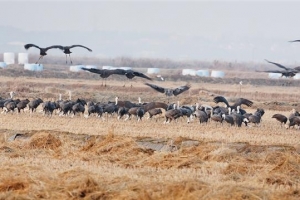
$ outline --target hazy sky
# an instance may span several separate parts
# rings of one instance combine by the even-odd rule
[[[82,44],[87,44],[94,50],[92,55],[107,57],[129,56],[134,57],[152,57],[178,59],[217,60],[240,61],[253,61],[264,62],[264,59],[281,62],[294,63],[300,61],[300,43],[289,43],[290,40],[300,39],[300,1],[172,1],[65,1],[48,1],[44,0],[34,1],[21,0],[17,1],[12,0],[6,1],[0,0],[1,10],[0,31],[3,26],[16,28],[26,34],[26,39],[33,43],[35,39],[39,41],[41,46],[52,45],[53,41],[64,42],[57,33],[53,39],[48,32],[63,33],[68,30],[68,34],[83,32],[78,39],[73,36],[71,41]],[[8,41],[1,41],[1,51],[16,51],[15,46],[21,44],[29,42],[23,38],[19,40],[12,33],[6,32],[1,34]],[[92,32],[99,34],[99,38],[95,39],[90,36]],[[88,55],[89,51],[77,50],[79,54]],[[42,40],[38,40],[39,34],[48,36]],[[35,38],[29,38],[33,31]],[[88,33],[85,38],[84,32]],[[36,52],[30,49],[32,53]]]

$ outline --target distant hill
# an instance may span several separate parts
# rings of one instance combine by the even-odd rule
[[[11,27],[4,26],[0,26],[0,53],[7,52],[27,52],[22,46],[26,43],[33,43],[38,45],[44,47],[56,44],[64,45],[81,44],[87,46],[93,50],[93,52],[89,52],[84,49],[80,48],[73,49],[71,56],[81,56],[103,58],[128,57],[133,58],[147,58],[170,59],[178,61],[193,60],[197,60],[209,62],[220,62],[224,61],[231,62],[255,62],[264,63],[264,59],[276,61],[282,63],[294,64],[300,60],[300,43],[298,48],[293,48],[286,38],[286,40],[262,37],[246,38],[237,38],[233,36],[214,38],[206,38],[190,35],[182,35],[148,32],[97,31],[32,31],[30,32]],[[47,55],[58,55],[62,53],[58,50],[51,50]],[[29,49],[30,54],[38,54],[37,50]]]

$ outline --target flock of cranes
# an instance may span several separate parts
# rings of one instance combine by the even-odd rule
[[[102,116],[102,113],[117,113],[119,120],[125,115],[127,115],[129,119],[132,115],[136,116],[138,120],[141,120],[145,113],[148,112],[150,117],[154,115],[162,113],[161,109],[165,110],[164,114],[166,119],[164,123],[168,123],[181,117],[186,116],[189,122],[192,116],[198,118],[200,123],[208,122],[208,119],[222,123],[224,122],[241,127],[243,122],[247,127],[247,123],[259,124],[264,113],[264,109],[257,109],[254,114],[248,113],[240,107],[243,105],[250,107],[254,104],[249,99],[240,98],[233,104],[231,106],[223,96],[217,96],[213,99],[216,104],[220,103],[224,103],[226,107],[214,106],[185,105],[181,106],[174,104],[167,104],[160,102],[150,102],[146,104],[138,103],[138,104],[127,101],[120,101],[116,98],[115,102],[101,103],[96,103],[92,102],[86,103],[86,101],[78,99],[76,102],[68,101],[52,102],[48,101],[44,103],[41,99],[35,99],[33,103],[27,99],[22,101],[6,100],[0,100],[0,107],[4,108],[4,112],[12,111],[17,107],[19,112],[28,104],[30,110],[33,112],[36,107],[41,103],[43,103],[43,113],[52,115],[54,109],[59,109],[62,115],[66,115],[72,111],[75,116],[76,112],[84,113],[85,109],[84,106],[88,106],[88,115],[95,113],[99,116]],[[138,77],[151,81],[153,79],[142,73],[133,70],[117,69],[106,69],[82,68],[82,70],[97,74],[102,78],[102,86],[105,80],[104,86],[106,86],[106,79],[112,75],[119,75],[126,76],[129,80]],[[67,46],[55,45],[44,48],[42,48],[34,44],[27,44],[23,47],[27,50],[32,47],[38,48],[40,51],[40,57],[36,63],[40,61],[49,49],[61,49],[66,55],[66,64],[68,55],[72,64],[72,62],[70,55],[71,53],[70,48],[79,47],[92,51],[90,48],[82,45],[75,45]],[[192,85],[188,84],[174,88],[168,88],[149,83],[144,83],[157,92],[165,94],[169,101],[169,97],[178,95],[190,89]],[[277,63],[266,60],[269,63],[275,65],[283,70],[275,70],[259,71],[263,72],[281,73],[284,77],[292,77],[300,72],[300,67],[289,68]],[[288,118],[281,114],[276,114],[272,117],[284,124],[289,120],[289,126],[300,125],[300,116],[296,112]],[[289,41],[292,42],[300,42],[300,40]]]
[[[238,98],[233,104],[229,104],[225,97],[221,96],[217,96],[213,98],[215,105],[200,105],[197,103],[193,105],[179,105],[179,102],[175,103],[167,104],[163,102],[152,102],[142,103],[140,97],[137,103],[129,101],[122,101],[116,96],[115,101],[101,102],[95,102],[77,98],[75,101],[69,100],[46,101],[40,98],[36,98],[32,100],[24,99],[14,99],[15,93],[11,92],[10,94],[10,98],[4,99],[0,97],[0,108],[2,108],[2,114],[15,113],[15,109],[19,114],[27,108],[31,114],[38,111],[36,110],[41,104],[43,115],[51,117],[55,111],[59,117],[68,116],[73,117],[78,114],[87,118],[94,116],[106,121],[116,115],[117,120],[122,120],[126,121],[132,119],[133,116],[139,121],[144,121],[146,114],[148,114],[148,119],[158,115],[160,116],[155,121],[157,122],[159,118],[164,118],[163,124],[167,124],[173,121],[179,123],[178,120],[186,118],[188,124],[195,119],[201,124],[206,124],[210,122],[214,122],[221,125],[224,123],[237,127],[248,126],[249,123],[259,126],[265,113],[264,109],[257,108],[254,113],[250,113],[240,107],[243,105],[249,107],[253,105],[253,101],[243,98]],[[275,114],[271,117],[278,121],[287,128],[294,127],[295,125],[300,126],[300,113],[294,109],[288,118],[282,114]],[[220,106],[221,102],[226,106]]]
[[[99,74],[102,79],[102,85],[106,86],[106,79],[110,76],[114,74],[117,75],[123,75],[127,77],[129,79],[133,79],[134,77],[138,77],[146,79],[152,81],[152,78],[151,78],[144,74],[140,72],[129,69],[128,70],[120,69],[105,69],[85,68],[83,66],[82,70],[91,72],[92,73]],[[80,47],[85,48],[90,51],[92,51],[91,49],[82,45],[75,45],[67,46],[55,45],[44,48],[42,48],[34,44],[27,44],[23,47],[27,50],[32,47],[38,48],[40,51],[40,57],[36,63],[36,65],[39,61],[41,59],[47,54],[46,52],[50,49],[59,48],[57,49],[63,50],[63,51],[66,55],[66,64],[67,62],[67,54],[70,57],[71,52],[70,49],[76,47]],[[159,92],[164,93],[168,98],[171,96],[176,96],[189,89],[190,89],[191,85],[189,84],[174,89],[168,88],[163,88],[163,87],[148,83],[144,84],[148,86]],[[105,79],[104,84],[103,83],[103,79],[104,81]],[[132,88],[132,83],[131,86]]]
[[[74,101],[70,100],[45,101],[40,98],[32,99],[34,100],[22,99],[22,100],[14,98],[14,93],[11,93],[9,99],[0,99],[0,106],[5,114],[8,113],[14,113],[15,109],[19,113],[26,108],[32,113],[41,105],[43,114],[51,117],[56,109],[59,116],[70,116],[74,117],[77,113],[82,113],[87,118],[93,115],[102,118],[115,115],[118,120],[124,119],[126,121],[134,116],[137,118],[137,121],[141,121],[145,114],[149,113],[148,118],[151,118],[156,115],[164,113],[163,117],[165,118],[164,123],[169,123],[176,120],[176,121],[180,118],[186,117],[188,123],[195,118],[200,122],[200,124],[209,122],[210,120],[222,123],[224,122],[241,127],[243,122],[247,126],[248,123],[252,123],[259,124],[264,113],[264,111],[259,109],[253,114],[248,113],[244,110],[240,109],[241,105],[246,105],[250,107],[252,105],[252,101],[245,99],[238,99],[235,104],[229,107],[215,106],[215,107],[196,104],[192,105],[181,105],[175,103],[167,104],[163,102],[152,102],[142,103],[140,98],[138,103],[127,101],[120,101],[117,96],[113,102],[95,102],[82,99],[78,99]],[[214,97],[216,104],[221,103],[228,104],[227,100],[221,96]]]
[[[152,81],[152,78],[151,78],[144,74],[140,72],[129,69],[128,70],[122,69],[105,69],[85,68],[83,66],[82,70],[88,71],[92,73],[99,74],[101,78],[105,80],[105,81],[104,85],[102,80],[102,85],[106,86],[106,79],[110,76],[114,74],[117,75],[123,75],[127,77],[129,79],[133,79],[134,77],[138,77],[146,79]],[[70,49],[76,47],[81,47],[86,49],[90,51],[92,51],[91,49],[85,46],[81,45],[75,45],[67,46],[55,45],[44,48],[38,46],[34,44],[27,44],[23,47],[27,50],[32,47],[38,48],[40,51],[40,56],[36,64],[47,54],[46,52],[50,49],[54,49],[56,48],[62,50],[66,55],[66,64],[67,62],[67,54],[70,57],[71,52]],[[165,88],[152,84],[146,83],[146,85],[147,85],[159,92],[165,93],[168,97],[172,96],[176,96],[181,93],[187,90],[191,87],[190,84],[184,85],[186,86],[181,86],[175,89]],[[72,64],[71,57],[70,59],[70,60]],[[132,83],[131,86],[132,88]]]
[[[70,50],[71,48],[78,47],[84,48],[91,52],[92,52],[92,50],[86,46],[80,45],[63,46],[59,45],[54,45],[47,47],[43,48],[38,46],[34,44],[27,44],[23,47],[27,50],[32,47],[38,48],[40,51],[40,56],[36,63],[37,64],[43,57],[47,55],[47,51],[51,49],[55,49],[56,48],[62,50],[66,55],[66,64],[68,55],[71,63],[72,65],[72,62],[70,54],[72,53]],[[145,75],[141,73],[139,74],[138,72],[132,73],[127,73],[121,70],[117,69],[109,70],[105,69],[101,70],[93,69],[88,69],[84,68],[83,70],[86,70],[91,72],[94,73],[100,74],[100,77],[106,80],[110,75],[115,74],[125,75],[128,77],[127,78],[131,79],[135,76],[139,76],[146,79],[151,80],[150,78]],[[286,67],[281,64],[273,62],[270,61],[265,59],[268,63],[272,64],[284,70],[269,70],[261,71],[257,70],[257,72],[279,73],[283,76],[286,77],[293,77],[298,73],[300,72],[300,66],[294,68],[290,68]],[[288,41],[291,42],[300,42],[300,40],[294,40],[292,41]]]
[[[112,69],[110,70],[108,69],[82,68],[82,70],[89,71],[89,72],[99,74],[101,78],[105,79],[109,77],[109,76],[113,74],[118,75],[124,75],[129,79],[131,79],[137,76],[138,77],[146,79],[152,81],[152,78],[151,78],[140,72],[135,71],[130,69],[129,70],[119,69]],[[164,93],[168,98],[172,96],[176,96],[190,89],[191,87],[190,83],[183,86],[180,86],[174,89],[169,88],[165,88],[154,84],[146,83],[144,84],[146,85],[161,93]],[[106,86],[106,82],[105,80],[104,86]],[[102,84],[103,86],[103,81]]]
[[[150,80],[152,80],[151,78],[140,72],[134,71],[135,70],[113,69],[108,69],[82,68],[82,70],[89,71],[89,72],[99,74],[102,79],[102,86],[103,84],[103,79],[104,81],[104,86],[106,86],[106,79],[110,76],[114,74],[119,75],[124,75],[129,79],[131,79],[137,76],[138,77]],[[40,50],[40,56],[38,60],[37,59],[36,64],[47,54],[46,52],[51,49],[59,49],[63,51],[64,54],[65,52],[66,58],[66,64],[67,62],[67,58],[69,54],[70,62],[72,63],[71,57],[70,54],[73,53],[69,50],[76,47],[79,47],[84,48],[91,52],[92,50],[86,46],[80,45],[63,46],[61,45],[54,45],[47,47],[43,48],[38,46],[39,45],[31,44],[27,44],[23,46],[27,50],[32,47],[34,47]],[[286,67],[281,64],[273,62],[266,60],[267,62],[276,66],[284,70],[274,70],[256,71],[258,72],[279,73],[283,76],[288,77],[293,77],[298,73],[300,72],[300,66],[294,68],[290,68]],[[182,86],[174,90],[170,89],[162,88],[159,86],[147,83],[146,85],[156,90],[156,91],[164,93],[168,96],[177,95],[178,91],[184,91],[190,88],[190,86]],[[300,40],[294,40],[292,41],[288,41],[291,42],[300,42]]]

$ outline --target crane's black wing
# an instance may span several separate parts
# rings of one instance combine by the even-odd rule
[[[233,106],[236,107],[237,106],[241,106],[242,104],[247,106],[250,107],[253,105],[253,102],[247,99],[243,98],[238,98],[234,104]]]
[[[122,75],[126,75],[126,70],[122,69],[113,69],[109,70],[106,70],[110,73],[113,74]]]
[[[86,49],[91,52],[93,51],[89,48],[85,46],[81,45],[72,45],[67,48],[81,47]]]
[[[298,66],[293,69],[296,70],[298,72],[300,72],[300,66]]]
[[[192,85],[188,84],[184,86],[181,86],[173,90],[174,97],[175,96],[176,96],[180,94],[185,91],[189,90],[191,86]]]
[[[133,75],[143,78],[150,80],[153,80],[151,78],[140,72],[135,71],[131,72],[133,73]]]
[[[104,69],[103,71],[103,69],[89,68],[84,68],[84,67],[80,69],[87,71],[94,73],[101,74],[103,74]]]
[[[300,42],[300,40],[294,40],[292,41],[288,41],[291,42]]]
[[[148,83],[145,83],[145,85],[147,85],[154,89],[155,90],[162,93],[165,93],[165,88],[152,84]]]
[[[297,68],[299,70],[292,69],[292,70],[281,71],[277,70],[273,70],[259,71],[255,71],[258,72],[264,72],[275,73],[279,73],[283,75],[281,76],[292,77],[296,75],[296,74],[300,72],[300,71],[297,71],[300,70],[300,67],[299,69]]]
[[[270,70],[260,71],[256,70],[256,72],[263,72],[276,73],[284,73],[287,71],[274,70]]]
[[[275,65],[283,69],[288,70],[290,69],[278,63],[272,62],[265,59],[267,62]]]
[[[35,48],[42,49],[40,47],[34,44],[26,44],[25,43],[24,48],[27,50],[32,47],[37,47]]]
[[[220,103],[221,102],[225,103],[228,108],[229,106],[229,104],[227,100],[222,96],[217,96],[213,99],[215,103]]]
[[[45,50],[46,51],[53,48],[59,48],[60,50],[64,50],[64,47],[60,45],[51,45],[53,46],[46,47]]]
[[[90,72],[93,73],[99,74],[102,78],[106,78],[113,74],[121,75],[125,75],[125,70],[119,69],[111,69],[113,70],[105,69],[101,69],[89,68],[91,69],[87,68],[82,68],[82,69]]]

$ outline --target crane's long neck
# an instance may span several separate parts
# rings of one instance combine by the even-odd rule
[[[199,103],[196,103],[195,106],[195,110],[198,110],[199,108]]]
[[[119,104],[118,103],[118,97],[116,97],[115,100],[115,105]]]
[[[173,109],[175,110],[177,106],[176,103],[173,103]]]
[[[10,94],[10,97],[12,100],[15,94],[12,90],[9,94]]]
[[[237,106],[237,113],[240,113],[240,106]]]

